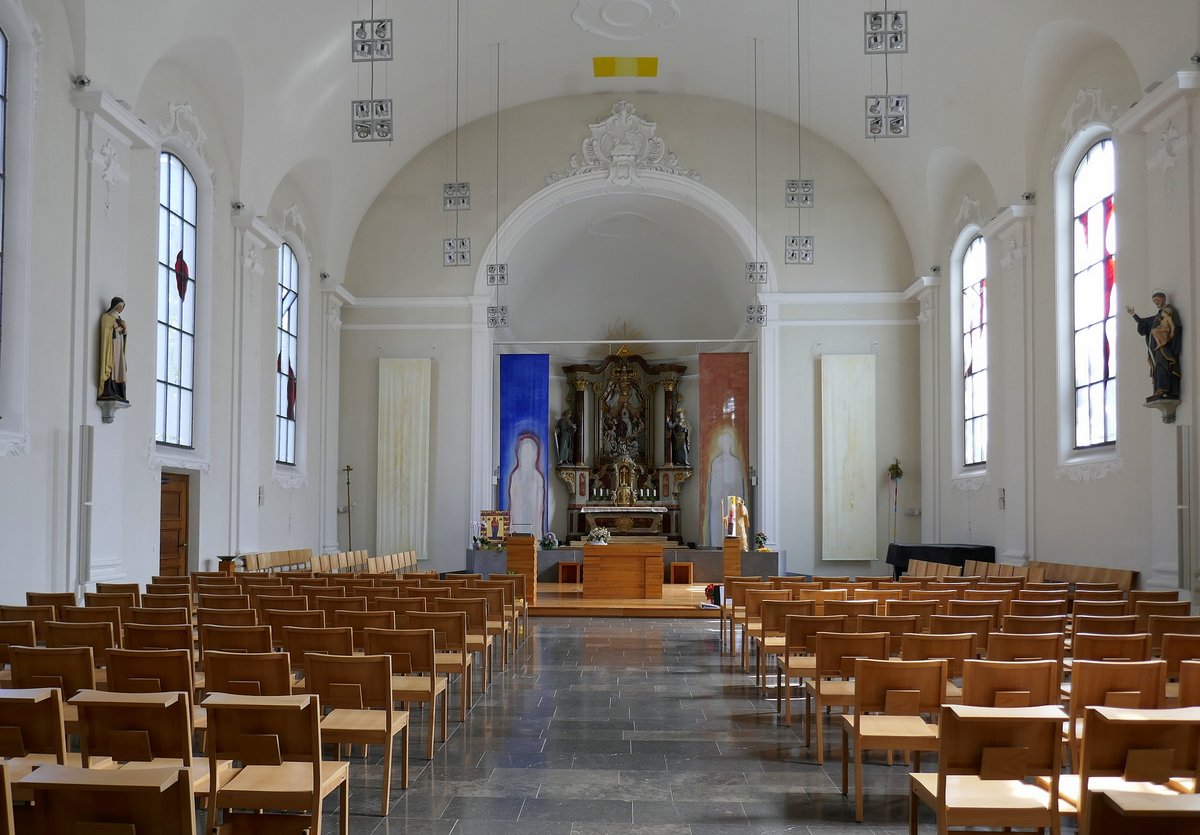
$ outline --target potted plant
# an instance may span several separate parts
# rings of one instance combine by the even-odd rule
[[[610,534],[607,528],[601,527],[594,527],[588,532],[587,541],[592,544],[603,545],[608,545]]]
[[[710,583],[705,587],[704,592],[705,596],[710,603],[717,606],[721,605],[721,592],[722,588],[720,584],[714,583]]]
[[[754,534],[754,539],[756,550],[761,551],[769,551],[768,542],[768,537],[766,533],[761,531]]]
[[[553,532],[547,532],[538,543],[543,550],[553,550],[557,548],[559,544],[557,537]]]

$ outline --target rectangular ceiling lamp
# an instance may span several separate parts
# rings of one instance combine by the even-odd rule
[[[593,58],[594,78],[621,77],[646,77],[653,78],[658,76],[658,57],[601,56]]]

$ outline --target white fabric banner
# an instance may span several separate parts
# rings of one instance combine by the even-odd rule
[[[821,357],[822,473],[822,560],[877,560],[877,539],[876,404],[875,355],[863,355],[828,355]]]
[[[383,555],[415,550],[419,559],[428,559],[429,433],[431,394],[431,360],[382,358],[379,367],[379,389],[377,475],[376,554]]]

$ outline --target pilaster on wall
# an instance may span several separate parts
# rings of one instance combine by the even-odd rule
[[[487,327],[487,312],[488,298],[484,296],[472,297],[471,386],[470,519],[477,520],[481,510],[492,509],[494,504],[493,467],[493,332]],[[463,547],[467,546],[468,529],[463,530]]]
[[[1118,151],[1136,152],[1140,145],[1147,166],[1145,204],[1146,275],[1150,277],[1146,293],[1158,288],[1167,292],[1183,319],[1184,332],[1182,401],[1173,427],[1162,425],[1157,410],[1149,410],[1136,429],[1151,433],[1151,505],[1156,515],[1151,525],[1151,575],[1147,585],[1200,590],[1200,568],[1197,564],[1200,518],[1192,506],[1192,497],[1199,496],[1194,431],[1200,412],[1196,398],[1196,370],[1200,368],[1200,342],[1187,329],[1200,321],[1200,254],[1198,250],[1195,172],[1199,163],[1196,137],[1200,129],[1200,71],[1182,71],[1172,75],[1116,121]],[[1126,297],[1122,303],[1144,303],[1143,299]]]
[[[284,240],[247,206],[235,202],[231,216],[235,239],[233,315],[235,351],[231,379],[231,413],[238,417],[231,428],[234,435],[231,445],[229,554],[259,551],[259,491],[265,479],[260,458],[266,424],[262,417],[262,384],[266,367],[262,349],[272,294],[268,290],[276,281],[278,249]]]
[[[940,327],[938,298],[940,281],[934,276],[922,276],[912,285],[920,307],[918,318],[920,333],[920,377],[921,407],[920,424],[921,446],[921,497],[922,515],[921,530],[922,542],[941,542],[939,498],[942,478],[940,448],[941,437],[939,405],[940,378],[938,362],[938,338]]]
[[[63,501],[51,504],[62,516],[54,524],[67,535],[52,576],[64,579],[63,587],[74,590],[89,583],[123,578],[127,573],[126,538],[145,539],[128,527],[126,502],[139,503],[133,486],[147,483],[143,473],[132,472],[137,457],[125,453],[132,439],[153,435],[152,395],[130,392],[135,406],[120,413],[115,423],[103,425],[97,405],[98,322],[111,297],[145,297],[142,288],[153,285],[153,257],[129,249],[129,181],[134,165],[155,163],[160,137],[125,107],[103,91],[75,91],[71,99],[78,112],[75,209],[73,236],[74,256],[71,308],[67,463],[61,470]],[[86,490],[92,472],[104,473],[103,483],[128,484],[130,490]],[[90,450],[80,443],[82,426],[92,427],[94,440]],[[91,519],[110,520],[102,536],[93,536]],[[147,311],[130,311],[126,316],[146,321]]]
[[[780,361],[779,332],[777,304],[769,307],[768,324],[760,327],[758,368],[759,374],[759,407],[758,478],[757,493],[758,501],[756,530],[778,532],[781,506],[781,451],[779,377]]]
[[[321,282],[323,321],[321,344],[321,367],[324,383],[324,397],[321,407],[321,421],[322,431],[318,463],[320,520],[319,528],[322,553],[339,552],[337,505],[337,483],[339,442],[340,358],[342,317],[341,311],[345,301],[343,284],[324,277]]]
[[[988,464],[994,475],[992,485],[1002,497],[1001,552],[997,558],[1011,562],[1025,562],[1034,551],[1033,406],[1032,292],[1032,222],[1035,206],[1022,204],[1006,208],[983,228],[988,254],[988,275],[992,277],[988,303],[997,316],[989,316],[989,322],[1000,325],[989,336],[993,349],[989,352],[990,362],[1000,386],[993,385],[993,391],[1004,391],[1004,397],[992,398],[989,422],[993,447],[1007,451]]]

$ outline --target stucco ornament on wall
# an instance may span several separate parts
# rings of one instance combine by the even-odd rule
[[[568,178],[607,171],[609,182],[620,187],[634,187],[638,183],[640,171],[652,171],[681,176],[697,181],[702,179],[696,171],[680,168],[676,154],[668,150],[664,139],[657,135],[657,124],[643,119],[630,102],[621,99],[612,106],[610,116],[600,122],[589,125],[590,135],[583,140],[581,153],[571,155],[567,171],[552,172],[546,179],[548,185]]]
[[[674,0],[579,0],[571,18],[584,31],[616,41],[629,41],[638,40],[666,28],[676,20],[680,13]]]

